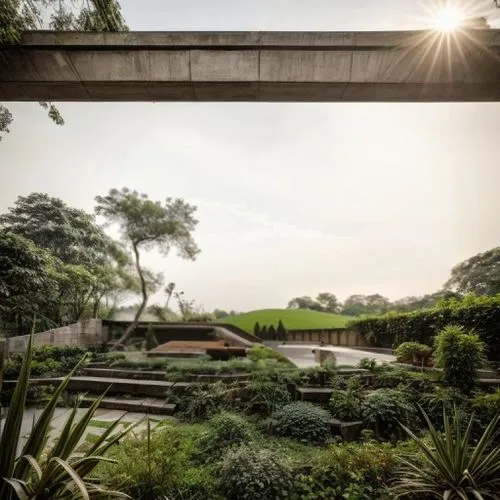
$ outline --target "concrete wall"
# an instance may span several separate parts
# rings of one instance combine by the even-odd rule
[[[287,340],[291,342],[318,343],[323,342],[326,344],[350,347],[362,347],[365,345],[361,336],[358,332],[341,329],[322,329],[320,330],[289,330]]]
[[[103,342],[102,333],[102,324],[101,320],[93,319],[80,322],[63,327],[35,334],[34,339],[34,345],[38,346],[43,345],[60,346],[70,346],[93,347],[99,346]],[[29,340],[29,335],[12,337],[7,340],[7,351],[21,353],[25,351]]]

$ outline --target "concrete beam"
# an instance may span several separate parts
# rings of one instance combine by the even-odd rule
[[[389,102],[500,101],[500,30],[470,30],[451,34],[441,34],[434,32],[323,32],[147,33],[32,32],[24,34],[21,45],[2,49],[0,53],[0,99],[6,101],[198,101]]]

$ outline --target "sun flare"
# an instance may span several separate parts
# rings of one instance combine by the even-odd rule
[[[454,7],[448,6],[441,10],[436,14],[435,23],[438,30],[446,32],[450,32],[455,30],[460,27],[464,19],[463,13],[458,9]]]

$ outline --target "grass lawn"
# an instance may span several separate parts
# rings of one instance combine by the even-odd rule
[[[253,333],[254,324],[258,321],[261,327],[265,325],[268,326],[272,325],[277,326],[279,320],[281,319],[285,327],[290,330],[332,328],[340,328],[345,326],[348,321],[353,318],[345,316],[308,310],[274,309],[263,309],[224,318],[220,320],[220,322],[232,324],[250,333]]]

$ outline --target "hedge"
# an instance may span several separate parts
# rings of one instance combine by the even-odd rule
[[[500,295],[479,297],[471,296],[466,297],[460,302],[454,300],[446,301],[431,309],[424,309],[408,313],[388,313],[384,315],[365,318],[353,321],[348,324],[347,328],[358,331],[369,345],[376,347],[394,348],[405,341],[415,341],[426,344],[431,345],[434,337],[441,329],[450,324],[455,324],[474,329],[481,337],[487,346],[487,357],[493,361],[500,361]]]

